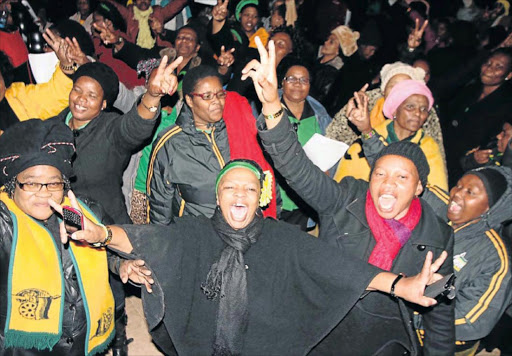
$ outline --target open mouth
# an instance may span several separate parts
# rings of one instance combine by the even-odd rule
[[[390,194],[383,194],[379,196],[378,200],[378,204],[381,211],[389,212],[392,211],[397,201],[396,197]]]
[[[230,207],[231,218],[232,217],[234,221],[244,221],[247,216],[248,211],[248,207],[244,204],[238,203],[234,204]]]
[[[451,201],[448,207],[448,212],[453,214],[457,214],[461,212],[462,208],[463,207],[454,201]]]
[[[74,104],[74,107],[75,111],[81,112],[85,112],[87,109],[87,108],[82,106],[78,104]]]

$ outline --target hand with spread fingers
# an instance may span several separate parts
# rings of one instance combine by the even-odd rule
[[[423,34],[428,24],[428,20],[425,20],[420,29],[419,23],[419,19],[415,19],[415,27],[413,31],[409,34],[408,39],[408,47],[411,49],[415,49],[415,48],[419,47],[422,41]]]
[[[114,31],[110,30],[105,23],[106,22],[102,22],[100,23],[93,23],[93,27],[100,33],[100,38],[102,41],[104,45],[108,45],[117,44],[119,41],[120,36]]]
[[[263,105],[279,102],[276,68],[276,63],[275,46],[272,40],[268,42],[268,52],[264,47],[259,37],[256,37],[255,40],[260,57],[260,61],[254,60],[250,61],[244,68],[242,71],[242,80],[246,80],[249,76],[252,80],[259,99]]]
[[[86,63],[90,62],[86,55],[81,49],[79,44],[75,37],[74,36],[72,40],[67,37],[66,36],[65,40],[68,45],[67,52],[67,56],[72,62],[77,64],[78,65],[82,65]]]
[[[148,293],[152,293],[152,289],[151,285],[154,283],[154,279],[151,276],[152,272],[145,266],[145,260],[123,260],[120,265],[119,270],[119,275],[123,283],[127,283],[128,279],[137,284],[143,284],[148,292]]]
[[[45,29],[47,30],[43,33],[43,37],[48,44],[53,50],[58,58],[60,62],[61,66],[67,67],[73,65],[73,61],[68,57],[68,49],[69,45],[64,39],[57,35],[49,29]]]
[[[368,88],[368,84],[365,84],[359,92],[354,92],[354,96],[349,101],[347,105],[346,115],[350,122],[352,122],[362,134],[368,134],[372,129],[370,119],[370,115],[368,107],[368,96],[366,93],[366,89]]]
[[[395,292],[396,296],[408,301],[425,307],[429,307],[438,304],[436,300],[432,298],[424,296],[424,292],[427,285],[434,283],[442,278],[442,275],[436,273],[445,261],[448,255],[445,250],[433,263],[433,254],[430,250],[427,254],[423,267],[420,273],[411,277],[402,278],[395,286]]]
[[[233,48],[227,51],[225,50],[225,46],[223,46],[222,45],[220,54],[217,59],[217,63],[220,67],[221,66],[229,67],[234,63],[235,59],[233,54],[235,50],[235,48]]]
[[[215,21],[220,22],[224,21],[228,15],[228,8],[229,0],[218,0],[217,5],[213,7],[212,12],[211,11],[212,16]]]
[[[183,60],[182,56],[179,57],[174,61],[171,64],[167,65],[168,61],[168,57],[164,56],[161,61],[157,69],[153,70],[151,74],[146,87],[147,89],[147,94],[153,97],[161,97],[167,94],[169,95],[173,95],[177,89],[178,85],[178,79],[174,72],[179,65]]]

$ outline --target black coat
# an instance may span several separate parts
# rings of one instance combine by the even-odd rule
[[[107,214],[117,223],[131,223],[127,212],[122,189],[122,176],[132,154],[145,143],[151,137],[158,115],[154,119],[148,120],[143,119],[138,115],[137,108],[138,101],[129,112],[123,115],[103,111],[84,128],[74,131],[76,148],[76,156],[72,166],[76,177],[71,179],[72,188],[75,194],[91,198],[101,204]],[[65,122],[69,107],[52,119]]]
[[[248,297],[248,323],[242,355],[303,355],[322,340],[333,327],[340,322],[362,294],[379,269],[337,250],[290,225],[266,218],[260,237],[243,256],[247,271]],[[205,282],[210,267],[218,258],[225,245],[216,233],[210,220],[203,216],[182,218],[170,226],[123,226],[134,248],[134,253],[144,259],[154,274],[155,282],[152,295],[142,291],[144,311],[151,331],[163,320],[179,355],[211,355],[215,330],[218,302],[208,300],[199,287]]]
[[[502,130],[504,122],[512,122],[512,85],[506,82],[495,91],[483,99],[478,101],[482,88],[480,83],[474,84],[463,89],[441,112],[440,118],[443,130],[444,144],[447,157],[447,164],[450,186],[454,185],[462,174],[462,168],[459,162],[460,158],[473,148],[479,146],[483,147]]]
[[[320,215],[320,239],[367,261],[376,242],[366,220],[365,207],[368,182],[347,177],[338,184],[322,172],[307,158],[298,141],[296,135],[285,114],[276,127],[271,130],[260,130],[259,134],[263,145],[273,160],[275,169],[286,179],[290,186]],[[356,308],[346,317],[350,318],[352,313],[356,313],[352,318],[362,324],[368,318],[368,323],[364,330],[347,329],[339,333],[352,342],[353,354],[371,354],[386,342],[396,337],[397,330],[402,329],[402,334],[411,331],[410,320],[403,320],[409,328],[403,329],[397,303],[387,296],[375,293],[368,297],[364,298],[360,308]],[[449,255],[439,272],[444,275],[452,272],[453,233],[450,227],[435,215],[431,208],[422,200],[422,215],[409,240],[402,248],[394,261],[391,271],[397,273],[401,272],[410,275],[419,274],[428,251],[432,251],[436,259],[444,249]],[[425,323],[426,334],[424,355],[454,355],[454,306],[446,303],[441,303],[430,310],[421,310],[416,306],[409,306],[410,319],[414,310],[421,312]],[[371,323],[375,315],[394,317],[396,321],[389,327],[382,328],[378,322]],[[382,343],[376,342],[376,335],[380,335]],[[407,334],[402,339],[407,340]]]

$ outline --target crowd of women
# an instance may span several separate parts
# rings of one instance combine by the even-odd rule
[[[127,281],[140,287],[145,316],[153,341],[160,351],[169,355],[474,355],[483,349],[499,348],[502,355],[512,355],[512,346],[507,335],[512,326],[512,272],[509,264],[512,232],[512,25],[508,0],[455,1],[397,0],[382,1],[220,0],[213,6],[190,0],[78,0],[74,2],[0,0],[0,355],[94,355],[111,348],[114,356],[129,354],[124,303]]]

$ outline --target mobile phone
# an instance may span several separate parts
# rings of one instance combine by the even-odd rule
[[[62,214],[65,225],[66,225],[73,228],[77,230],[81,230],[83,229],[84,221],[83,214],[78,210],[72,207],[68,206],[63,206],[63,212]]]
[[[438,281],[426,287],[424,295],[428,297],[437,299],[443,297],[450,299],[450,300],[454,298],[456,293],[454,283],[456,278],[455,275],[452,273],[445,276]]]

